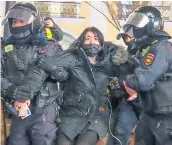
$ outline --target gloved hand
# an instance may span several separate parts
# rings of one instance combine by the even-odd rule
[[[119,78],[115,77],[110,77],[110,80],[108,86],[110,94],[112,97],[119,98],[126,97],[127,94],[124,88],[123,89],[123,84],[121,85],[119,81]]]
[[[33,97],[33,93],[30,88],[23,86],[19,86],[17,87],[16,87],[14,91],[12,96],[13,98],[14,99],[18,101],[22,101],[21,102],[28,100],[31,100]]]
[[[110,80],[109,85],[110,89],[114,90],[115,89],[120,89],[121,87],[121,86],[119,82],[119,78],[115,77],[110,77]]]
[[[57,69],[52,71],[52,78],[57,80],[61,82],[67,80],[69,76],[69,73],[62,67],[58,67]]]
[[[42,69],[47,72],[51,73],[58,68],[57,67],[57,66],[53,64],[54,62],[53,58],[47,57],[40,57],[38,61],[38,67]]]

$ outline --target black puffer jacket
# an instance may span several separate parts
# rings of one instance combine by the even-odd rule
[[[60,114],[62,119],[62,123],[60,125],[60,130],[64,133],[71,139],[75,137],[83,130],[89,121],[96,118],[103,122],[103,118],[97,110],[100,107],[108,108],[108,104],[105,96],[108,82],[110,76],[113,76],[115,71],[116,67],[111,61],[110,57],[112,53],[115,53],[116,47],[114,46],[108,47],[109,43],[99,55],[97,59],[97,64],[95,65],[90,64],[84,51],[82,48],[69,50],[65,52],[57,57],[53,59],[49,58],[50,59],[45,60],[45,63],[49,63],[49,65],[59,67],[63,67],[68,73],[68,77],[67,82],[64,88],[63,98],[63,102],[61,106],[61,110]],[[108,110],[103,112],[108,112]],[[100,131],[103,132],[103,130]]]

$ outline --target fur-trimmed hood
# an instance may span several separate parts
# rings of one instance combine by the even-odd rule
[[[129,53],[127,47],[128,46],[124,44],[126,43],[124,43],[122,38],[118,40],[113,43],[117,46],[117,49],[115,55],[113,57],[113,62],[117,65],[119,65],[125,63],[127,61]]]

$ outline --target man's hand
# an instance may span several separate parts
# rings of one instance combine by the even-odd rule
[[[27,112],[29,108],[28,108],[30,105],[30,100],[26,100],[25,102],[21,102],[17,101],[14,102],[14,107],[19,114],[19,117],[25,117],[26,116],[27,118],[26,113]]]
[[[54,23],[50,20],[48,20],[44,23],[46,23],[46,26],[50,28],[53,27]]]
[[[125,81],[123,81],[123,84],[127,93],[128,93],[130,97],[126,100],[129,101],[133,101],[136,97],[137,99],[137,92],[134,90],[128,87]]]
[[[58,67],[56,70],[52,71],[52,78],[57,80],[61,82],[62,81],[64,81],[68,79],[69,75],[69,73],[62,67]]]

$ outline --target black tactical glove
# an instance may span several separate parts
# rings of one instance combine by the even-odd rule
[[[108,86],[109,90],[111,96],[113,96],[117,98],[125,97],[127,93],[126,92],[123,87],[122,83],[120,82],[119,78],[115,77],[110,77],[110,78]]]
[[[109,85],[112,90],[116,89],[120,89],[121,87],[120,83],[119,82],[119,78],[115,77],[110,77],[110,80]]]
[[[33,98],[33,91],[31,91],[31,89],[27,87],[23,86],[17,86],[19,87],[15,87],[14,92],[13,90],[12,98],[18,101],[22,101],[21,102],[23,101],[30,100]]]
[[[58,67],[57,69],[52,71],[52,78],[55,79],[56,79],[61,82],[67,80],[69,76],[68,72],[62,67]]]
[[[47,57],[43,57],[39,60],[38,65],[38,67],[51,74],[51,75],[53,79],[57,79],[59,81],[63,81],[67,80],[69,75],[68,72],[63,68],[65,67],[57,67],[54,63],[53,65],[54,59]]]

